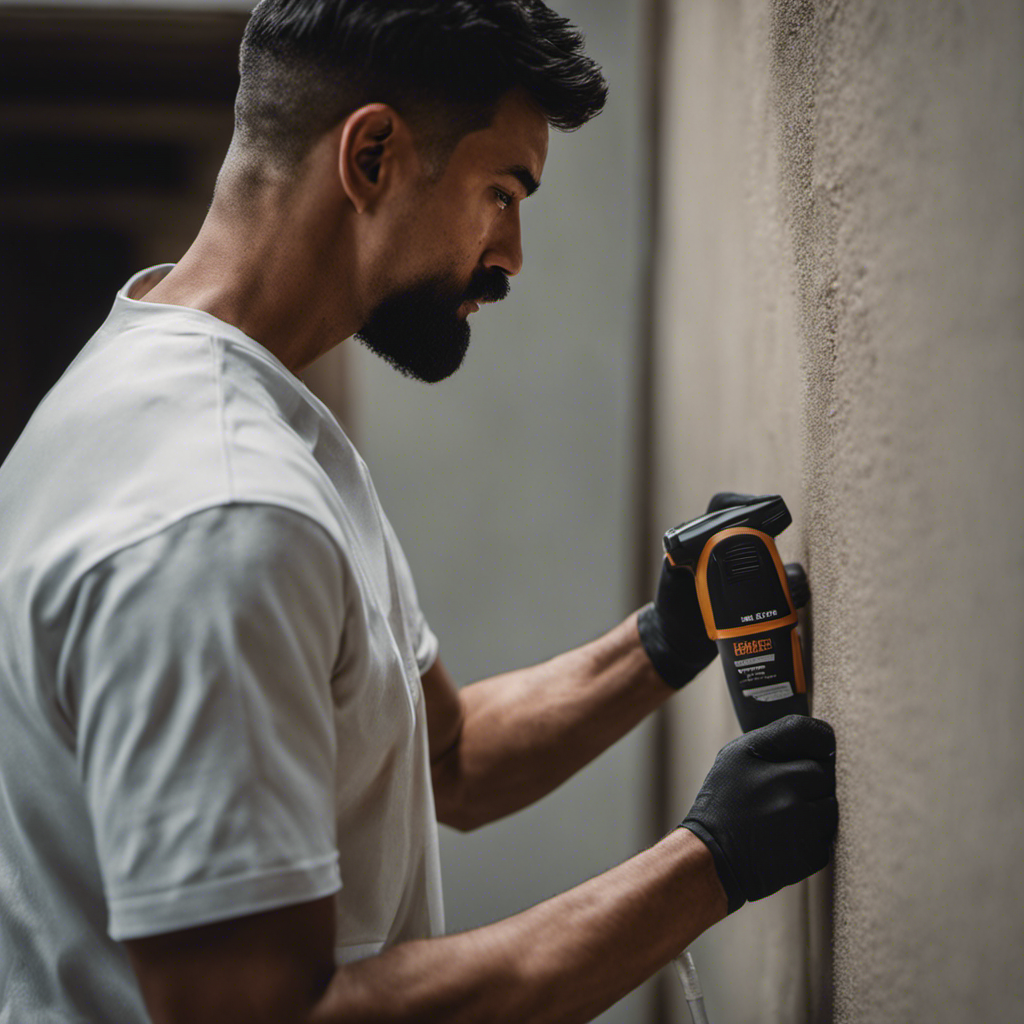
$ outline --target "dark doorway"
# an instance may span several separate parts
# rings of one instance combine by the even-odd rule
[[[33,410],[107,314],[117,289],[136,271],[153,263],[175,260],[184,252],[202,221],[231,131],[238,47],[246,19],[244,14],[73,8],[51,9],[22,5],[0,7],[0,145],[0,395],[0,462],[5,457]]]

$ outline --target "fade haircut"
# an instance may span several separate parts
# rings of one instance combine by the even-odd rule
[[[469,132],[488,127],[501,98],[512,89],[521,88],[555,128],[570,132],[602,111],[608,90],[599,66],[584,53],[582,33],[539,0],[263,0],[255,8],[244,33],[240,57],[241,80],[235,107],[233,154],[249,165],[264,164],[284,173],[295,171],[317,140],[362,106],[376,101],[392,106],[409,124],[429,176],[439,176],[458,141]]]

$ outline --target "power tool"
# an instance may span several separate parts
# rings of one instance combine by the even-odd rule
[[[773,539],[792,523],[792,516],[780,495],[767,495],[743,504],[714,511],[666,532],[662,542],[671,565],[687,569],[694,574],[699,603],[708,637],[717,643],[727,684],[741,728],[745,733],[791,713],[809,715],[806,680],[797,623],[797,609],[804,606],[810,598],[806,576],[799,565],[783,566]],[[684,991],[694,1024],[708,1024],[703,995],[693,958],[686,949],[673,962]]]
[[[670,564],[694,573],[698,598],[708,636],[717,643],[729,691],[742,729],[746,732],[793,713],[809,715],[807,689],[796,612],[810,598],[806,578],[798,566],[784,567],[773,541],[793,520],[781,495],[767,495],[745,504],[714,511],[666,532],[663,541]]]

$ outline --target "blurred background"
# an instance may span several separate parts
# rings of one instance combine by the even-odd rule
[[[1024,799],[1024,542],[1024,4],[1010,0],[916,4],[908,0],[632,0],[552,0],[584,33],[612,88],[607,111],[577,134],[553,136],[542,190],[523,207],[525,266],[507,301],[476,317],[468,361],[456,376],[432,388],[402,378],[350,341],[304,374],[360,447],[415,572],[421,602],[460,683],[542,659],[601,634],[652,595],[663,530],[699,513],[716,489],[783,493],[795,518],[779,552],[808,566],[814,599],[802,626],[814,678],[813,710],[836,726],[842,819],[834,870],[741,911],[697,941],[694,951],[715,1024],[1024,1020]],[[179,258],[200,226],[230,134],[239,37],[252,2],[223,0],[0,3],[0,459],[42,396],[104,318],[117,290],[137,269]],[[683,817],[717,749],[738,732],[718,666],[711,667],[660,714],[536,807],[471,835],[442,831],[448,928],[459,931],[515,912],[604,870],[652,842]],[[601,1017],[605,1024],[662,1024],[688,1018],[666,971]]]

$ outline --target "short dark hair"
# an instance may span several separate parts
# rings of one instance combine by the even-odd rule
[[[556,128],[569,132],[583,125],[603,109],[608,89],[598,65],[583,52],[584,37],[569,21],[549,9],[541,0],[263,0],[255,8],[244,33],[240,57],[241,80],[235,108],[236,146],[285,168],[297,166],[319,138],[365,103],[386,102],[409,121],[418,147],[430,163],[444,163],[463,135],[489,126],[500,98],[513,89],[522,89]]]

